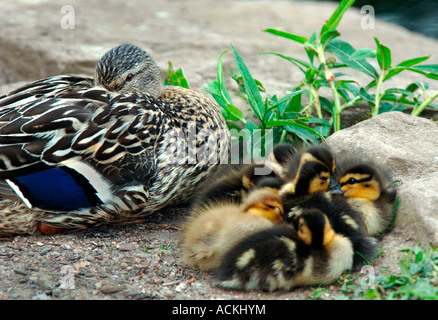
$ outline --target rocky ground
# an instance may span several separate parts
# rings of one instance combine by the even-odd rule
[[[187,300],[209,299],[218,300],[252,299],[263,300],[332,299],[342,296],[342,281],[326,287],[323,293],[319,293],[318,288],[299,288],[291,292],[250,292],[246,293],[233,290],[226,290],[216,286],[211,276],[196,269],[185,266],[180,258],[179,237],[182,223],[187,213],[187,208],[177,208],[158,214],[139,224],[97,227],[78,232],[51,236],[19,236],[0,239],[0,299],[9,300],[23,299],[30,300],[69,300],[73,299],[134,300],[142,299],[153,300]],[[384,251],[373,266],[377,274],[383,266],[397,271],[397,261],[402,254],[392,250],[394,245],[409,248],[414,243],[413,239],[403,239],[400,244],[400,236],[395,229],[380,241]],[[352,285],[360,286],[360,273],[359,277]]]
[[[84,0],[71,1],[76,14],[75,29],[63,29],[60,25],[61,5],[48,1],[2,1],[0,16],[0,86],[0,93],[9,91],[16,81],[28,81],[55,74],[70,73],[92,74],[95,63],[104,52],[114,45],[125,42],[136,43],[151,52],[164,72],[170,59],[175,66],[182,66],[192,87],[200,89],[215,77],[217,57],[233,43],[243,56],[256,77],[262,81],[270,92],[282,92],[301,77],[290,65],[272,56],[258,56],[261,51],[275,51],[303,58],[304,51],[298,46],[260,32],[263,28],[276,27],[307,36],[320,27],[335,8],[332,3],[305,3],[289,1],[170,1],[161,0],[150,2],[134,1],[127,3],[107,1],[104,6],[96,1]],[[331,299],[343,296],[342,283],[351,278],[348,274],[337,283],[323,288],[300,288],[288,293],[241,292],[221,289],[215,285],[210,275],[188,267],[180,259],[179,239],[182,224],[187,214],[187,208],[174,208],[159,213],[138,224],[99,227],[73,233],[50,236],[19,236],[0,239],[0,300],[42,300],[103,299],[107,300],[240,299],[258,300]],[[393,62],[438,52],[438,42],[389,24],[379,21],[373,30],[360,29],[360,12],[352,9],[345,17],[339,28],[343,38],[358,47],[372,47],[375,35],[393,51]],[[410,222],[405,219],[405,224],[397,227],[378,241],[383,251],[373,265],[377,274],[386,268],[398,273],[399,249],[412,247],[417,237],[415,233],[406,232]],[[416,81],[418,77],[402,73],[390,85],[400,86]],[[224,60],[226,69],[232,68],[232,58],[229,54]],[[353,285],[360,285],[360,274],[356,273]],[[429,62],[435,64],[438,60],[434,54]],[[358,82],[364,79],[357,75]]]

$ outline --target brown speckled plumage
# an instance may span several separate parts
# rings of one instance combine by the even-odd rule
[[[0,211],[0,235],[36,232],[38,220],[55,227],[73,229],[129,220],[149,215],[166,206],[178,204],[189,200],[199,182],[219,164],[219,155],[214,154],[220,149],[225,153],[229,138],[228,129],[218,107],[198,92],[177,87],[163,87],[158,68],[148,54],[134,46],[126,45],[111,50],[114,59],[114,53],[125,54],[130,59],[143,59],[144,63],[133,63],[131,67],[123,61],[105,61],[105,55],[97,65],[106,65],[105,72],[112,71],[113,77],[98,76],[103,72],[96,69],[95,79],[67,75],[48,78],[31,83],[0,98],[0,178],[2,186],[7,186],[5,180],[56,167],[76,169],[78,162],[96,172],[98,181],[94,181],[94,185],[103,185],[99,201],[94,206],[78,208],[74,210],[41,210],[35,205],[31,210],[21,202],[3,202]],[[192,137],[203,130],[216,138],[211,140],[197,139],[194,143]],[[172,158],[174,146],[183,146],[189,151]],[[200,161],[199,155],[212,156],[215,161]],[[196,151],[199,157],[194,159],[191,151]],[[5,199],[7,192],[0,191],[0,195]],[[223,144],[221,149],[212,142]],[[129,54],[130,50],[136,51],[134,55]]]

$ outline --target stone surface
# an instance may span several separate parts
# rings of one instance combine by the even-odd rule
[[[373,160],[384,165],[390,169],[394,179],[399,181],[399,188],[400,206],[396,226],[406,238],[413,238],[424,244],[431,242],[438,243],[438,214],[436,210],[438,206],[438,145],[438,126],[436,122],[423,118],[410,116],[399,112],[389,112],[377,116],[335,133],[326,140],[337,154],[354,154]]]
[[[229,50],[232,43],[243,57],[255,77],[260,80],[271,94],[297,85],[302,80],[302,73],[288,62],[271,55],[258,55],[265,51],[274,51],[306,60],[306,54],[299,44],[264,33],[261,29],[276,28],[309,37],[314,30],[319,30],[335,9],[336,4],[329,2],[267,1],[175,1],[165,0],[120,2],[116,0],[106,1],[104,5],[96,0],[74,0],[67,3],[74,9],[74,29],[64,29],[60,23],[72,23],[65,18],[71,11],[61,11],[65,4],[46,0],[3,0],[0,15],[0,84],[32,80],[51,75],[67,73],[80,73],[91,74],[98,59],[110,48],[121,43],[132,42],[151,52],[164,73],[169,59],[176,67],[183,67],[191,86],[200,89],[209,81],[215,78],[217,58],[223,50]],[[428,63],[437,63],[438,41],[406,30],[398,26],[376,19],[375,29],[361,29],[362,15],[358,9],[351,7],[338,27],[343,39],[357,47],[375,47],[373,36],[392,49],[392,60],[394,64],[409,58],[432,55]],[[403,86],[417,80],[425,80],[419,75],[402,72],[387,84]],[[223,60],[227,71],[235,67],[232,54],[228,53]],[[352,77],[364,84],[372,80],[361,74],[351,72]]]
[[[415,117],[399,112],[387,112],[379,115],[368,120],[363,121],[353,126],[337,132],[329,137],[327,141],[339,153],[351,153],[349,152],[361,153],[391,168],[394,174],[394,178],[401,180],[401,181],[421,178],[430,173],[438,172],[438,130],[438,126],[436,122],[420,117]]]

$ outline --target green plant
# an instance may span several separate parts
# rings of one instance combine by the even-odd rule
[[[241,98],[249,108],[241,107],[231,99],[231,95],[225,84],[222,59],[228,51],[224,51],[220,54],[217,65],[217,77],[204,88],[217,102],[222,108],[222,112],[230,130],[241,133],[232,138],[235,145],[243,140],[251,141],[251,151],[256,143],[263,145],[266,141],[268,132],[273,134],[272,140],[274,144],[287,142],[296,143],[315,143],[342,128],[340,113],[362,101],[367,102],[371,109],[371,117],[383,112],[412,108],[411,114],[418,116],[427,107],[438,108],[433,102],[438,96],[438,89],[429,94],[429,84],[425,82],[413,82],[405,88],[383,88],[383,83],[404,71],[418,73],[431,80],[438,80],[438,64],[420,64],[428,60],[429,56],[408,59],[394,65],[390,49],[374,37],[376,48],[362,48],[356,49],[346,41],[340,39],[340,34],[336,29],[345,13],[355,1],[351,0],[343,0],[319,31],[314,31],[309,38],[279,30],[268,28],[264,32],[296,42],[303,46],[307,56],[307,61],[274,52],[265,52],[261,54],[273,54],[290,62],[303,73],[304,78],[282,97],[269,94],[265,89],[261,81],[254,79],[243,59],[235,48],[231,45],[237,70],[229,73],[230,78],[238,85],[238,92],[234,94]],[[188,83],[180,69],[175,71],[169,62],[169,75],[164,84],[178,85],[188,88]],[[370,77],[370,82],[364,86],[349,77],[345,70],[352,69],[360,72]],[[322,87],[328,87],[333,95],[331,99],[320,94]],[[374,59],[374,65],[378,65],[379,71],[367,60]],[[250,110],[250,114],[245,116],[245,109]],[[254,132],[261,133],[255,136]]]
[[[355,1],[351,0],[342,0],[337,9],[326,22],[319,33],[315,31],[309,38],[273,29],[266,29],[265,32],[297,42],[303,45],[309,59],[306,61],[272,52],[268,52],[264,54],[274,54],[291,62],[304,73],[305,78],[298,89],[305,87],[310,103],[302,109],[310,112],[314,106],[319,117],[322,117],[321,109],[323,105],[332,116],[330,121],[333,125],[333,131],[341,130],[340,116],[342,111],[362,101],[368,102],[371,107],[371,115],[374,116],[382,112],[393,110],[403,110],[407,104],[413,107],[412,114],[419,115],[427,106],[437,108],[432,102],[438,95],[438,90],[429,95],[425,92],[429,84],[421,82],[412,83],[404,89],[398,88],[390,88],[383,91],[382,84],[389,79],[405,70],[422,74],[426,77],[434,80],[438,80],[438,65],[434,64],[424,65],[418,65],[430,57],[422,57],[406,60],[394,66],[392,65],[391,50],[374,37],[376,49],[364,48],[356,49],[350,44],[340,39],[340,34],[336,29],[344,14]],[[356,81],[349,79],[340,79],[347,74],[333,71],[347,67],[359,71],[370,77],[371,81],[364,87],[360,86]],[[319,95],[320,87],[329,87],[333,95],[333,102],[326,98]],[[378,72],[367,60],[375,58],[380,69]],[[340,62],[331,57],[327,58],[327,52],[335,56]],[[421,93],[416,95],[416,90],[421,90]]]
[[[189,86],[188,82],[183,73],[182,67],[176,70],[175,70],[171,62],[169,60],[168,65],[168,74],[164,81],[164,85],[167,85],[180,86],[187,89],[189,88]]]
[[[173,242],[171,241],[169,241],[165,244],[163,243],[162,242],[158,251],[164,253],[170,253],[173,247]]]
[[[139,243],[142,247],[146,253],[149,253],[149,251],[147,247],[140,241]]]
[[[389,273],[387,269],[383,269],[381,273],[375,278],[373,287],[365,289],[355,284],[362,274],[355,277],[350,277],[343,280],[342,287],[342,292],[348,297],[352,295],[356,299],[380,300],[385,299],[391,300],[396,299],[417,299],[438,300],[438,252],[436,248],[433,244],[429,244],[426,248],[422,249],[417,245],[410,249],[399,250],[406,255],[399,260],[400,274]]]
[[[274,144],[281,143],[303,141],[307,143],[316,143],[320,138],[325,139],[318,131],[308,126],[313,123],[321,125],[329,125],[327,121],[323,119],[319,119],[309,115],[304,114],[299,111],[299,100],[295,99],[303,92],[299,90],[286,95],[279,100],[276,95],[269,95],[265,90],[261,82],[253,78],[243,59],[235,48],[231,45],[238,72],[230,73],[231,78],[235,81],[238,86],[239,92],[235,94],[249,104],[253,114],[257,118],[258,123],[253,122],[249,117],[245,117],[244,113],[232,100],[229,92],[225,85],[222,62],[222,58],[228,51],[222,52],[218,60],[217,69],[217,79],[208,83],[208,87],[204,89],[212,95],[212,96],[222,108],[222,113],[227,122],[229,129],[237,133],[243,133],[245,141],[251,141],[251,150],[255,150],[254,146],[258,144],[262,146],[267,142],[267,133],[272,134],[271,139]],[[239,143],[238,137],[232,136],[232,142],[236,144]],[[259,136],[255,135],[256,129]]]

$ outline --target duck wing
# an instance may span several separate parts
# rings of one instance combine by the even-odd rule
[[[67,210],[95,205],[96,203],[108,201],[115,187],[135,182],[146,184],[153,178],[155,146],[164,129],[163,122],[166,118],[162,102],[146,95],[112,93],[100,88],[91,87],[89,79],[72,76],[58,76],[50,80],[46,79],[35,82],[14,91],[0,99],[0,179],[6,180],[20,198],[28,200],[28,206],[33,205],[31,201],[36,199],[36,206],[46,208]],[[80,191],[84,201],[75,201],[75,191]],[[58,191],[61,195],[56,205],[50,202]],[[63,206],[66,197],[71,199],[75,204]],[[58,189],[69,186],[63,194]]]

